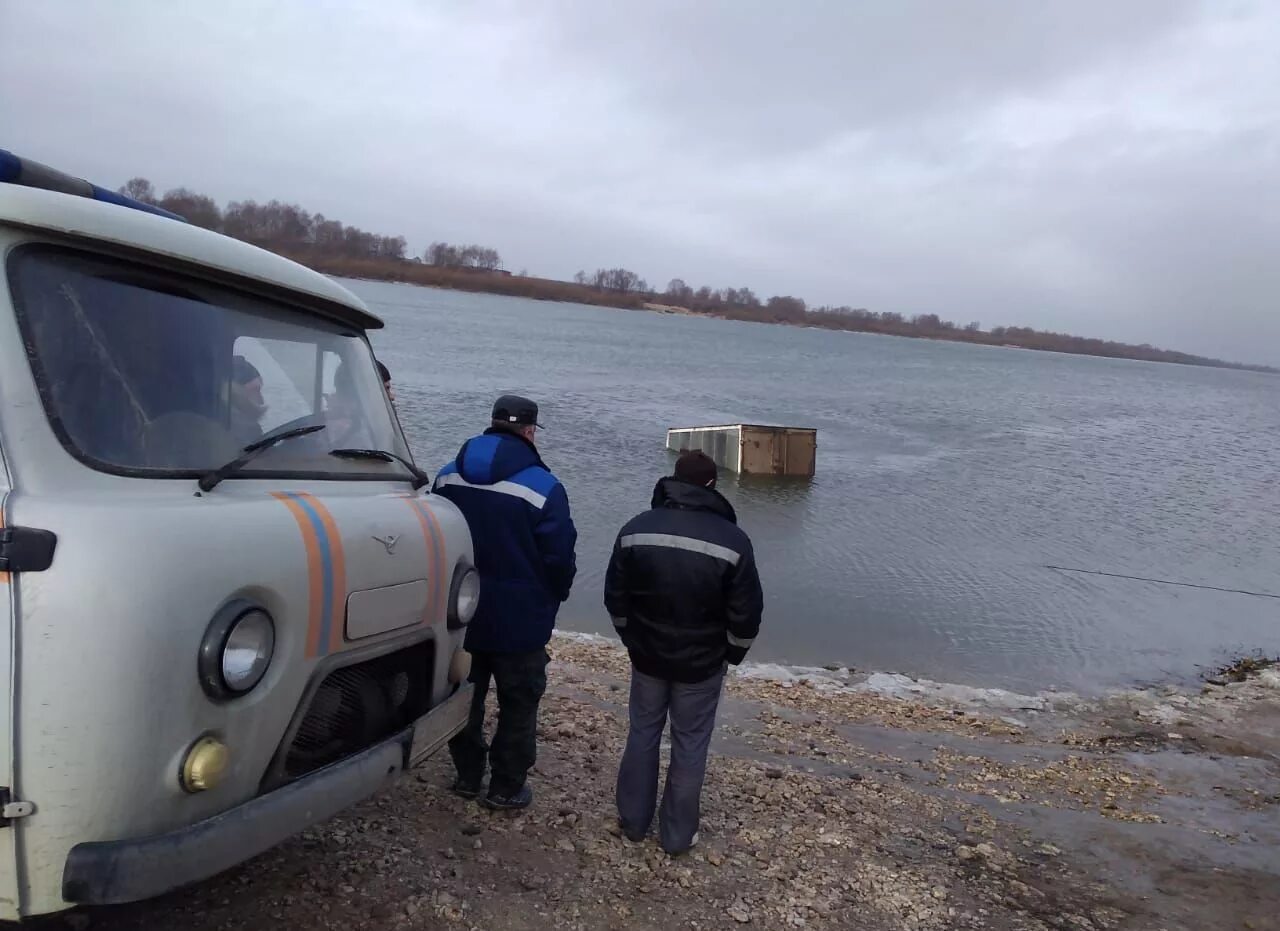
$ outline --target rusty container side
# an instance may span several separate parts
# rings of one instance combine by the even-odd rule
[[[816,471],[816,430],[806,429],[788,429],[786,439],[786,449],[783,474],[794,476],[813,477]]]
[[[772,428],[753,426],[744,426],[741,435],[741,472],[745,474],[778,474],[776,463],[777,437]]]
[[[790,476],[812,477],[815,473],[816,463],[816,430],[808,428],[795,428],[754,425],[743,425],[742,432],[741,472],[749,474],[766,474]]]

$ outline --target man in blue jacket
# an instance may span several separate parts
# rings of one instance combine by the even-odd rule
[[[565,489],[542,461],[535,446],[539,407],[526,398],[507,394],[495,402],[490,429],[464,443],[454,461],[442,469],[435,480],[435,491],[455,503],[469,522],[481,584],[479,608],[466,633],[465,647],[472,655],[473,697],[468,725],[449,745],[458,775],[452,790],[467,799],[480,796],[487,761],[492,774],[484,804],[493,809],[523,809],[532,803],[532,792],[525,779],[536,758],[536,717],[546,685],[547,646],[560,604],[567,600],[576,571],[576,534]],[[491,746],[486,746],[483,733],[485,702],[491,679],[495,683],[499,709],[497,728]]]

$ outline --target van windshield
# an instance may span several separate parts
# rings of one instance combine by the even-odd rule
[[[280,443],[253,460],[237,477],[291,476],[326,479],[399,478],[407,472],[401,464],[330,456],[331,449],[381,449],[408,459],[408,451],[362,332],[256,297],[137,266],[52,247],[17,249],[8,264],[12,290],[29,357],[50,420],[67,449],[90,466],[115,473],[175,477],[200,474],[232,460],[250,443],[294,427],[322,424],[324,429]]]

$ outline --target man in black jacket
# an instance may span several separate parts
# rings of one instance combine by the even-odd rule
[[[715,490],[716,466],[708,456],[697,451],[683,453],[672,476],[658,481],[650,510],[631,520],[619,534],[606,575],[605,604],[632,660],[628,739],[619,770],[616,797],[621,827],[628,838],[638,842],[648,834],[656,809],[660,742],[669,714],[671,725],[671,755],[660,813],[660,836],[663,849],[676,856],[696,843],[706,759],[727,664],[740,664],[757,634],[762,614],[762,594],[750,539],[737,525],[733,506]]]

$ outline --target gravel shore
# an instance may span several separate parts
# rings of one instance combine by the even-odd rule
[[[741,676],[730,679],[705,791],[701,842],[688,856],[669,859],[652,839],[635,845],[617,835],[612,781],[625,732],[626,656],[612,643],[557,638],[542,719],[535,806],[524,814],[494,814],[450,795],[447,754],[403,777],[384,794],[222,877],[158,901],[51,918],[48,926],[107,929],[489,929],[829,928],[852,929],[1278,929],[1280,916],[1280,678],[1274,671],[1218,687],[1135,691],[1088,703],[1073,698],[997,701],[930,693],[897,698],[824,678],[786,682]]]

